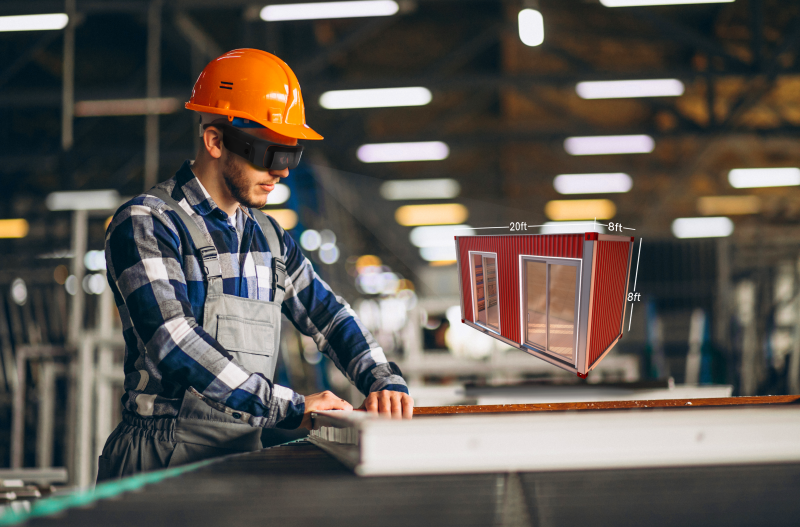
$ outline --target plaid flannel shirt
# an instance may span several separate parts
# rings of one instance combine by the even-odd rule
[[[123,409],[144,416],[178,416],[184,391],[191,386],[214,403],[251,415],[250,424],[257,427],[297,428],[305,409],[304,397],[238,365],[228,352],[202,328],[206,286],[193,244],[178,216],[161,200],[145,193],[124,204],[115,214],[106,233],[107,276],[122,321],[125,344]],[[301,333],[312,337],[319,348],[363,394],[384,390],[409,392],[397,366],[387,361],[382,350],[345,300],[335,295],[315,271],[292,237],[279,227],[282,255],[287,271],[282,312]],[[270,301],[272,297],[271,255],[264,234],[246,209],[239,208],[234,219],[218,208],[193,172],[187,160],[172,179],[160,184],[188,213],[204,233],[209,235],[218,250],[225,294]]]

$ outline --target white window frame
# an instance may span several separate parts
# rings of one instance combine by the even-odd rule
[[[473,307],[473,323],[491,332],[501,335],[502,322],[502,318],[500,297],[499,260],[496,252],[472,251],[468,251],[468,262],[470,271],[471,291],[471,299]],[[478,321],[477,299],[474,264],[473,263],[473,255],[479,255],[482,257],[491,257],[495,259],[495,267],[497,283],[497,293],[498,301],[497,305],[498,319],[498,328],[496,329],[488,323],[484,324]],[[485,272],[485,266],[482,259],[482,265],[484,269],[484,291],[487,307],[487,322],[488,320],[488,297],[486,290],[487,278]]]

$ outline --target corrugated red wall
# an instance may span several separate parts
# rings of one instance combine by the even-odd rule
[[[519,282],[519,255],[544,256],[571,258],[583,258],[584,234],[556,234],[552,235],[517,235],[456,237],[458,243],[464,311],[464,319],[475,322],[472,307],[472,300],[469,252],[474,251],[497,253],[498,284],[501,336],[519,344],[521,334],[520,323],[520,300],[521,288]]]
[[[589,347],[588,354],[589,367],[597,360],[611,343],[616,339],[620,332],[625,301],[624,297],[627,287],[627,276],[630,244],[625,242],[605,241],[598,241],[595,246],[596,254],[596,261],[593,305]]]

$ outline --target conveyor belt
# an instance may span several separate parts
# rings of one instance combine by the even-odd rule
[[[359,478],[309,442],[301,442],[225,459],[110,500],[101,500],[86,508],[68,510],[56,519],[34,519],[27,524],[37,527],[107,525],[118,527],[193,526],[247,526],[251,525],[348,527],[485,526],[510,525],[551,526],[680,526],[796,525],[800,514],[800,464],[696,468],[528,473],[517,475],[489,474],[445,476]]]

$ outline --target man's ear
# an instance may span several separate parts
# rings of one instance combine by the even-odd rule
[[[222,154],[223,143],[222,140],[222,133],[216,126],[208,126],[205,130],[202,138],[203,146],[210,156],[215,159],[219,159]]]

